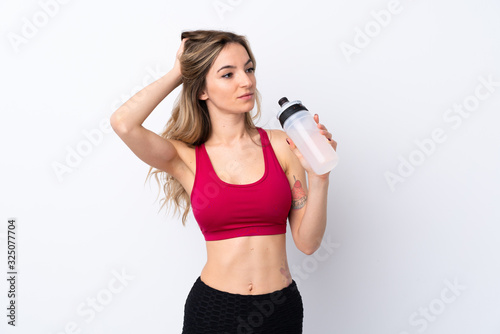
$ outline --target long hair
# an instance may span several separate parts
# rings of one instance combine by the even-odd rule
[[[182,90],[176,101],[170,118],[166,124],[165,129],[160,135],[164,138],[182,141],[192,148],[206,142],[212,130],[209,113],[205,101],[198,98],[205,87],[207,74],[223,47],[230,43],[239,43],[244,47],[253,63],[254,69],[256,65],[256,60],[245,37],[230,32],[211,30],[184,31],[181,35],[181,39],[187,38],[184,47],[184,52],[179,58],[181,67],[182,81]],[[163,189],[165,196],[161,201],[160,210],[170,202],[178,213],[183,206],[182,224],[185,224],[191,205],[190,199],[187,192],[175,178],[167,172],[151,167],[145,180],[154,175],[159,187]],[[261,109],[260,95],[257,89],[255,90],[257,110],[254,116],[250,116],[250,112],[245,112],[245,127],[248,133],[256,128],[253,120],[260,119]]]

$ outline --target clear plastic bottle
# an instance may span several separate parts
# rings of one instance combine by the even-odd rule
[[[287,98],[283,97],[278,102],[282,109],[277,113],[277,117],[282,127],[287,134],[293,141],[300,152],[316,174],[321,175],[330,171],[338,164],[338,157],[335,151],[324,135],[320,131],[311,113],[303,106],[299,100],[289,102]]]

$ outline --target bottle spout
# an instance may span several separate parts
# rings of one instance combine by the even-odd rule
[[[281,107],[286,103],[290,101],[285,97],[282,97],[278,102]]]

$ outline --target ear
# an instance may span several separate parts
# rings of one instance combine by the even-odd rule
[[[201,100],[208,100],[208,95],[206,91],[206,89],[203,89],[201,93],[200,93],[198,97],[200,101]]]

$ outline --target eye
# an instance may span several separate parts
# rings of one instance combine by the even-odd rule
[[[246,71],[249,73],[254,73],[255,70],[252,66],[250,69],[249,67]]]
[[[230,72],[221,76],[224,78],[228,78],[232,77],[232,72]]]

